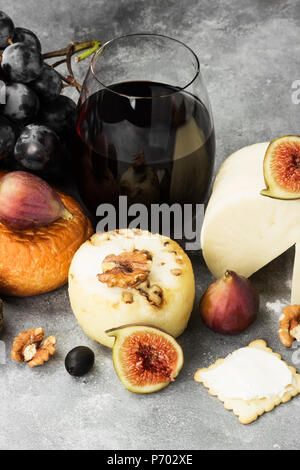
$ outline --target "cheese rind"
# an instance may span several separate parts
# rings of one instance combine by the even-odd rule
[[[195,285],[193,269],[190,259],[180,246],[174,241],[161,235],[135,229],[122,229],[114,231],[94,234],[76,253],[71,264],[69,274],[69,294],[71,307],[79,323],[85,332],[93,339],[106,346],[113,347],[114,339],[106,334],[107,330],[124,325],[136,323],[153,325],[166,331],[174,337],[179,336],[186,327],[193,308],[195,295]],[[121,287],[117,286],[111,287],[106,283],[99,280],[98,275],[103,273],[102,264],[107,255],[119,255],[125,252],[134,252],[134,250],[147,250],[151,255],[151,270],[144,285]],[[161,303],[156,303],[151,297],[148,290],[156,286],[161,295]],[[126,297],[130,296],[130,301],[126,301]]]
[[[265,152],[270,143],[266,142],[243,148],[231,155],[221,167],[216,178],[212,194],[205,215],[201,236],[201,241],[204,258],[209,269],[217,277],[222,276],[227,269],[234,270],[239,274],[248,277],[281,254],[300,240],[300,200],[280,200],[263,196],[259,193],[265,186],[263,174],[263,163]]]

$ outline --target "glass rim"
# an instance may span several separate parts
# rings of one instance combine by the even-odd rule
[[[101,45],[97,51],[93,55],[90,61],[89,67],[93,77],[102,87],[120,96],[124,96],[128,98],[141,99],[147,99],[160,98],[166,96],[170,96],[178,93],[186,89],[196,80],[200,73],[200,62],[195,52],[187,45],[183,42],[179,40],[166,35],[155,33],[146,33],[132,33],[119,36],[108,41]],[[138,96],[122,93],[116,91],[111,88],[113,84],[107,85],[102,82],[98,77],[95,71],[94,66],[96,60],[104,49],[111,44],[116,41],[126,38],[135,36],[145,36],[163,38],[177,43],[184,47],[188,51],[192,54],[196,62],[196,70],[191,80],[187,84],[182,87],[176,87],[176,90],[166,94],[160,95],[156,95],[155,97],[143,96]]]

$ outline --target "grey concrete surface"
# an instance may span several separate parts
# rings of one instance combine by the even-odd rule
[[[204,366],[257,338],[263,338],[289,362],[297,362],[297,355],[281,346],[277,337],[278,318],[282,307],[289,299],[293,254],[291,250],[252,277],[261,295],[261,307],[258,321],[242,335],[225,338],[208,330],[199,319],[197,308],[200,295],[212,279],[199,253],[192,256],[197,282],[196,306],[187,330],[179,340],[185,354],[185,365],[176,382],[160,393],[144,396],[130,394],[120,384],[112,366],[111,351],[89,340],[77,325],[70,309],[66,288],[34,298],[20,299],[5,299],[5,328],[2,337],[7,349],[6,365],[0,365],[0,449],[294,449],[299,449],[300,397],[280,407],[248,426],[244,426],[200,385],[192,381],[196,368]],[[291,102],[292,82],[300,77],[299,61],[300,49],[300,2],[287,0],[237,0],[225,1],[195,0],[109,0],[51,0],[14,0],[8,3],[1,0],[0,8],[12,16],[16,25],[32,29],[40,36],[44,51],[64,46],[71,40],[98,38],[104,41],[124,33],[140,31],[160,32],[182,40],[194,49],[199,56],[212,103],[217,137],[217,167],[233,151],[245,145],[270,139],[286,133],[299,133],[300,107]],[[45,327],[46,333],[57,335],[59,352],[45,367],[33,370],[10,361],[9,352],[13,339],[20,331],[37,326]],[[64,356],[70,349],[80,344],[92,347],[96,354],[96,363],[92,372],[84,378],[73,379],[64,371]]]

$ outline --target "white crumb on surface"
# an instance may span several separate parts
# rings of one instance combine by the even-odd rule
[[[282,309],[286,306],[286,302],[282,300],[278,299],[278,300],[266,302],[266,308],[268,313],[271,314],[272,319],[277,322],[282,312]]]

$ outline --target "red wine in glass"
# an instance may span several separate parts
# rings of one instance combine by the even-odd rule
[[[197,65],[197,58],[189,48],[181,43],[163,36],[151,35],[130,35],[107,43],[93,59],[83,87],[77,110],[77,131],[80,137],[80,143],[77,148],[76,171],[78,185],[81,196],[93,216],[98,206],[104,203],[113,203],[117,208],[119,196],[127,196],[128,205],[139,203],[148,207],[152,204],[197,204],[205,202],[211,181],[215,154],[215,136],[209,101]],[[166,71],[155,73],[145,66],[146,70],[135,69],[136,62],[131,63],[131,68],[122,61],[133,47],[135,57],[139,50],[151,45],[152,55],[156,48],[162,53],[169,41],[173,50],[184,55],[180,63],[184,71],[184,56],[194,60],[194,73],[192,83],[188,86],[174,85],[174,78],[168,79],[171,67],[169,62]],[[114,58],[118,53],[122,64],[122,74],[118,68],[114,71]],[[99,78],[105,79],[105,74],[116,79],[108,85],[103,84]],[[151,80],[132,79],[143,75],[149,76]],[[104,66],[108,49],[110,54],[107,67]],[[156,75],[164,81],[156,81]],[[142,57],[146,57],[145,50]]]

